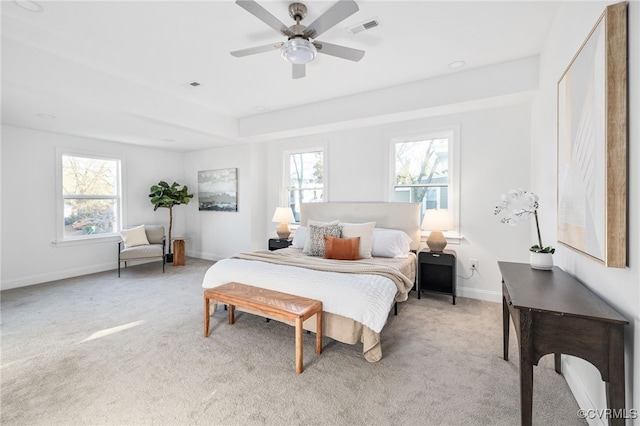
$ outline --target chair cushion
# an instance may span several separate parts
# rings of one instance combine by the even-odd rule
[[[146,236],[150,244],[162,244],[165,234],[163,226],[159,225],[145,225],[145,230]]]
[[[120,260],[126,261],[124,260],[142,259],[159,257],[163,257],[163,246],[160,244],[146,244],[148,245],[143,245],[127,248],[120,252]]]
[[[143,245],[148,245],[149,243],[145,231],[144,224],[136,227],[121,231],[120,234],[124,242],[125,248],[128,248]]]

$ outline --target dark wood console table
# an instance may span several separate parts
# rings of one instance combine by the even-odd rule
[[[532,269],[529,264],[505,262],[498,262],[502,277],[503,307],[503,343],[504,359],[508,361],[509,329],[509,315],[513,321],[519,343],[520,363],[521,425],[532,425],[533,368],[544,355],[554,353],[556,373],[561,373],[560,354],[566,354],[581,358],[596,366],[605,382],[608,408],[624,413],[625,403],[624,347],[624,327],[629,321],[578,281],[557,267],[547,271]],[[614,415],[609,418],[609,425],[624,425],[625,419]]]

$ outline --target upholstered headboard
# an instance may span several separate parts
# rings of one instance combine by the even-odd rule
[[[301,203],[300,218],[301,226],[306,226],[308,219],[320,221],[330,221],[338,219],[342,222],[359,223],[376,221],[376,228],[385,228],[401,230],[407,233],[412,239],[411,250],[418,250],[420,245],[420,203],[369,202],[327,202],[323,203]]]

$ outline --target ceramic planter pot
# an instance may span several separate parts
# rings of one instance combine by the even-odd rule
[[[553,258],[551,253],[530,252],[530,264],[532,268],[542,270],[548,270],[552,269],[553,265]]]

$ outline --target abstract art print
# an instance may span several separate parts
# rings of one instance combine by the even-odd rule
[[[214,211],[237,212],[237,168],[227,168],[225,169],[211,170],[198,172],[198,199],[200,211]]]
[[[627,177],[627,79],[626,56],[627,49],[626,4],[620,3],[608,7],[573,59],[558,83],[558,242],[611,267],[625,268],[627,239],[626,223]]]

